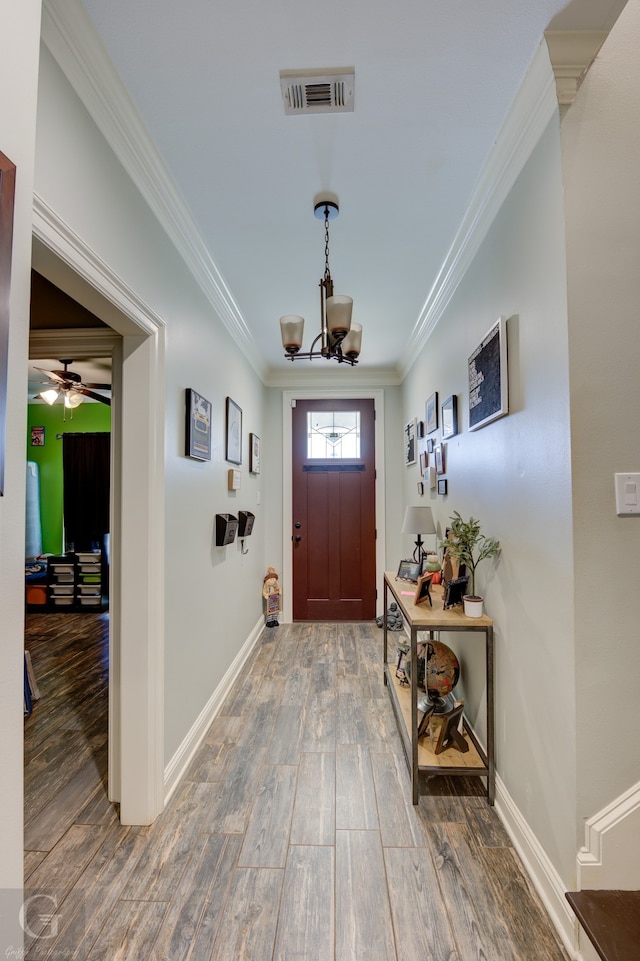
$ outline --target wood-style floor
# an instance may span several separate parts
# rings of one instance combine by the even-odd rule
[[[407,769],[381,670],[382,631],[370,624],[293,625],[264,630],[250,665],[238,679],[167,809],[151,827],[121,827],[105,793],[107,683],[106,672],[106,615],[29,615],[26,635],[42,697],[26,722],[25,887],[49,893],[58,901],[58,936],[32,942],[27,959],[225,961],[566,961],[566,956],[494,810],[486,804],[480,779],[431,779],[429,794],[412,807]]]

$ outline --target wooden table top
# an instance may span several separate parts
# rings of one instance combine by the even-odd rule
[[[385,572],[385,580],[406,619],[416,628],[424,630],[449,630],[484,631],[494,625],[492,619],[485,614],[480,617],[469,617],[464,614],[463,606],[459,605],[446,610],[443,609],[443,589],[441,585],[432,585],[430,589],[432,605],[425,601],[416,606],[413,602],[417,586],[410,582],[396,579],[395,572]]]

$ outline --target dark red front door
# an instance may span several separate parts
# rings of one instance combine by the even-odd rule
[[[292,529],[293,563],[293,620],[367,620],[375,618],[375,429],[373,400],[298,400],[293,410],[293,506]],[[358,415],[359,452],[354,449],[354,414]],[[325,452],[336,456],[321,456]]]

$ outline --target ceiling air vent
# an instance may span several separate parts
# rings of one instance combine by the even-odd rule
[[[280,71],[280,82],[286,115],[345,112],[354,112],[354,68],[340,68],[308,71],[300,71],[286,70]]]

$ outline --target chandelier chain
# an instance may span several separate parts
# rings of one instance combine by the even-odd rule
[[[329,266],[329,210],[327,206],[325,209],[325,219],[324,223],[325,227],[325,280],[329,279],[331,278]]]

